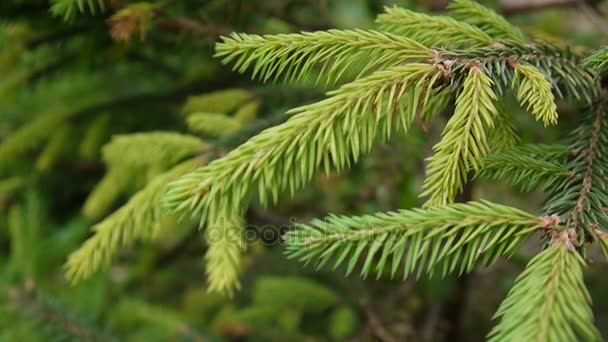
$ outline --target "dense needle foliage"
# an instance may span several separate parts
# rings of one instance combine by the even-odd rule
[[[415,281],[459,287],[457,279],[512,259],[526,265],[495,312],[493,327],[472,336],[493,341],[601,341],[583,274],[598,248],[608,257],[608,158],[607,50],[598,46],[582,48],[517,27],[493,10],[471,0],[452,0],[445,13],[431,14],[370,1],[360,9],[380,11],[374,22],[337,29],[324,29],[334,22],[317,14],[329,11],[324,2],[278,5],[217,1],[201,4],[190,1],[117,2],[101,0],[30,0],[1,3],[0,100],[3,115],[0,136],[0,203],[9,251],[0,257],[7,266],[1,281],[3,317],[20,316],[16,324],[0,317],[1,336],[10,340],[67,336],[80,340],[207,338],[305,339],[310,337],[340,340],[356,335],[392,340],[368,302],[374,286],[402,289]],[[371,188],[395,194],[408,183],[409,203],[392,199],[371,207],[343,207],[349,201],[332,182],[355,188],[376,176]],[[522,205],[500,204],[500,197],[473,191],[473,184],[488,182],[546,195],[537,209],[538,196],[519,193]],[[422,150],[422,141],[435,143],[428,151],[412,153],[398,167],[400,176],[385,177],[405,147]],[[345,281],[337,269],[360,273],[362,279]],[[434,333],[431,318],[428,332],[408,336],[429,341]],[[299,262],[316,267],[321,276],[305,268],[297,271]],[[445,320],[457,327],[458,312]],[[255,21],[241,11],[259,11]],[[335,198],[331,204],[319,204],[319,198]],[[300,206],[284,209],[290,198]],[[384,147],[394,152],[386,157],[379,153]],[[56,30],[45,33],[44,28],[59,23]],[[422,173],[421,185],[411,179]],[[399,187],[386,178],[400,178]],[[336,181],[339,173],[352,177]]]

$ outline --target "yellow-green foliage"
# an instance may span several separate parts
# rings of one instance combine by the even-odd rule
[[[244,224],[243,220],[239,217],[232,217],[224,216],[210,222],[205,233],[205,240],[207,243],[207,252],[205,256],[208,286],[209,290],[223,293],[231,297],[235,290],[240,288],[239,276],[242,269],[243,260],[241,254],[246,248],[242,235],[242,231]]]
[[[164,168],[172,165],[188,157],[201,153],[208,148],[207,144],[197,137],[177,133],[161,132],[150,132],[146,133],[142,133],[114,136],[111,142],[104,146],[103,151],[103,157],[105,162],[112,167],[123,168],[127,170],[131,169],[137,171],[141,171],[150,168]]]
[[[377,22],[381,30],[401,35],[412,39],[426,46],[438,47],[455,46],[464,47],[492,45],[495,41],[490,35],[478,28],[461,21],[445,16],[436,16],[424,14],[396,7],[385,7],[385,13],[378,15]]]
[[[455,0],[450,3],[448,7],[450,15],[456,19],[480,28],[484,32],[496,39],[504,39],[522,42],[527,40],[524,34],[516,27],[510,24],[506,19],[490,9],[472,0]]]
[[[423,274],[444,276],[454,272],[461,274],[472,271],[477,264],[490,265],[503,255],[510,256],[534,233],[544,227],[543,219],[514,208],[483,201],[464,204],[460,203],[442,206],[433,206],[427,209],[414,209],[356,217],[331,216],[323,220],[314,220],[308,225],[299,225],[297,229],[286,233],[287,249],[288,256],[321,267],[334,258],[334,268],[343,264],[347,265],[346,273],[350,274],[356,265],[362,264],[361,274],[364,278],[371,273],[376,273],[378,278],[388,268],[392,277],[400,270],[405,278],[412,273],[419,277]]]
[[[389,33],[370,30],[328,30],[330,31],[306,32],[299,34],[284,34],[264,36],[234,33],[228,37],[224,37],[222,42],[216,45],[216,57],[221,57],[224,63],[234,62],[234,69],[243,72],[252,68],[253,76],[265,81],[282,78],[292,81],[300,80],[311,73],[313,68],[317,67],[322,71],[319,75],[318,82],[323,78],[329,84],[335,83],[352,64],[362,60],[368,62],[358,74],[362,75],[382,67],[395,66],[405,62],[423,60],[431,57],[432,51],[416,41]]]
[[[240,129],[241,125],[236,119],[221,113],[192,113],[187,118],[187,124],[190,131],[207,136],[214,137],[218,137],[227,134],[234,133]]]
[[[130,179],[130,175],[121,170],[114,169],[110,169],[97,184],[85,201],[82,212],[84,216],[94,221],[99,219],[108,213],[116,201],[128,186]]]
[[[76,251],[70,255],[66,265],[68,278],[74,282],[88,277],[100,269],[109,266],[110,262],[118,253],[121,248],[132,245],[137,240],[153,239],[161,227],[163,220],[167,219],[167,215],[160,206],[160,200],[169,182],[199,166],[202,160],[196,158],[181,163],[161,175],[156,177],[147,185],[133,196],[128,202],[115,212],[93,227],[95,234],[90,238]]]
[[[502,321],[487,335],[489,341],[598,341],[603,340],[593,324],[593,314],[590,307],[591,299],[583,281],[583,269],[586,263],[579,253],[575,252],[571,240],[573,231],[564,230],[553,236],[551,242],[551,246],[531,260],[525,270],[518,278],[514,286],[494,316]]]
[[[245,104],[236,111],[234,115],[234,119],[240,123],[241,125],[245,125],[254,121],[258,113],[260,106],[260,101],[254,100]]]
[[[201,95],[188,97],[187,101],[182,108],[182,113],[187,114],[200,112],[213,113],[228,113],[234,110],[247,101],[251,99],[253,95],[249,91],[242,89],[227,89],[225,90],[217,91]]]
[[[492,89],[494,82],[486,75],[481,67],[475,66],[470,69],[462,89],[456,101],[456,108],[453,115],[445,126],[440,142],[433,149],[435,153],[428,161],[427,175],[421,196],[430,196],[427,205],[440,205],[452,203],[467,181],[468,174],[471,169],[476,172],[482,167],[484,158],[490,151],[488,140],[488,132],[494,128],[494,123],[498,115],[494,102],[498,99]]]
[[[108,170],[106,174],[86,200],[83,210],[83,214],[90,219],[97,220],[106,214],[121,194],[125,193],[133,183],[140,186],[153,179],[158,174],[186,158],[200,154],[209,146],[197,137],[175,133],[155,132],[114,136],[111,142],[104,146],[102,151],[104,160],[108,166]]]
[[[558,116],[554,97],[552,93],[552,86],[550,80],[536,68],[530,65],[523,64],[519,64],[514,68],[516,77],[512,80],[517,93],[517,97],[519,101],[538,121],[542,121],[545,126],[557,124]]]
[[[257,187],[261,203],[266,204],[271,200],[276,201],[280,191],[294,192],[310,181],[317,169],[323,168],[328,172],[332,167],[340,171],[347,167],[364,153],[370,150],[375,140],[383,140],[390,136],[394,126],[407,131],[416,114],[416,109],[424,107],[425,99],[421,94],[429,91],[443,72],[433,65],[413,63],[378,72],[349,84],[329,93],[330,97],[320,102],[290,110],[292,118],[282,125],[268,129],[223,157],[173,183],[166,197],[168,207],[180,211],[191,211],[202,217],[201,222],[214,219],[216,215],[224,213],[238,216],[247,205],[250,192]],[[393,113],[399,119],[393,123]]]

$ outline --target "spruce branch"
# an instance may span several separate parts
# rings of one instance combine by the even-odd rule
[[[406,132],[419,109],[424,107],[426,99],[443,75],[442,70],[432,65],[413,63],[387,69],[345,85],[329,93],[330,97],[322,101],[293,109],[289,112],[292,116],[287,122],[264,131],[221,158],[173,183],[165,197],[166,206],[172,210],[200,217],[201,224],[206,221],[210,208],[222,208],[230,216],[238,216],[247,205],[249,194],[257,187],[260,200],[263,204],[277,200],[279,192],[287,190],[292,194],[310,180],[317,169],[322,167],[327,173],[333,168],[339,171],[349,166],[352,161],[357,161],[360,156],[370,150],[374,141],[387,139],[395,125]]]
[[[554,232],[550,247],[533,258],[520,276],[494,316],[502,321],[488,334],[488,341],[600,341],[601,337],[593,324],[593,314],[590,306],[591,299],[583,281],[583,269],[586,263],[578,252],[573,251],[572,244],[573,232],[566,230]]]
[[[65,266],[68,279],[73,283],[89,277],[97,271],[108,266],[112,260],[118,253],[121,248],[132,245],[135,241],[153,239],[161,227],[163,222],[170,217],[163,210],[161,206],[161,198],[169,182],[199,166],[202,162],[198,157],[179,164],[153,180],[144,188],[135,194],[125,205],[93,227],[95,234],[90,238],[76,251],[71,254]]]
[[[500,94],[506,89],[511,88],[514,75],[513,67],[523,64],[534,66],[544,75],[549,75],[552,87],[558,97],[582,102],[589,105],[595,102],[599,94],[599,85],[592,70],[580,67],[581,58],[578,54],[566,47],[561,47],[542,42],[538,42],[531,44],[523,44],[511,41],[502,43],[498,46],[486,46],[454,51],[438,48],[432,62],[437,65],[443,65],[452,75],[452,83],[455,89],[461,87],[467,74],[466,72],[472,64],[483,64],[488,75],[498,84],[497,90]]]
[[[404,36],[412,39],[426,46],[436,48],[455,48],[489,46],[495,43],[494,39],[484,31],[470,24],[445,16],[433,16],[395,7],[385,7],[385,13],[379,15],[376,21],[381,31],[385,31]]]
[[[525,191],[531,191],[539,188],[550,189],[558,189],[563,187],[567,181],[573,178],[574,176],[560,159],[564,159],[568,152],[567,147],[558,145],[523,145],[508,150],[501,153],[493,154],[487,157],[484,165],[478,174],[480,177],[507,183],[517,186]],[[549,153],[556,152],[553,156]]]
[[[82,214],[87,218],[95,221],[107,214],[115,202],[129,185],[131,180],[132,175],[119,169],[109,169],[100,181],[95,186],[87,198],[82,209]]]
[[[104,216],[118,198],[132,183],[141,186],[158,174],[175,165],[183,160],[203,153],[209,146],[197,137],[175,133],[157,132],[140,133],[114,136],[110,142],[103,147],[102,152],[103,158],[108,170],[102,179],[95,187],[83,206],[83,213],[87,218],[96,220]]]
[[[181,109],[181,112],[186,115],[202,112],[207,113],[227,113],[232,111],[251,99],[253,95],[250,91],[238,88],[234,88],[230,89],[225,89],[221,90],[194,96],[189,96]]]
[[[518,27],[512,25],[503,17],[494,11],[475,2],[470,0],[453,0],[448,6],[450,16],[456,19],[477,27],[498,41],[509,40],[525,43],[528,40]]]
[[[383,67],[390,67],[409,62],[421,62],[432,57],[432,50],[414,40],[389,33],[370,30],[327,30],[329,31],[305,32],[299,34],[257,35],[234,33],[216,45],[216,57],[221,57],[223,64],[234,63],[233,69],[243,73],[252,68],[252,78],[258,78],[265,82],[272,79],[275,81],[281,77],[287,81],[294,82],[312,73],[314,67],[318,67],[320,71],[318,75],[317,82],[323,77],[330,84],[337,82],[343,73],[359,60],[367,63],[358,75],[363,75]]]
[[[236,132],[241,128],[241,124],[234,118],[228,117],[227,115],[220,113],[193,113],[187,117],[187,124],[190,131],[207,136],[216,137],[226,134],[232,134]]]
[[[582,64],[585,68],[593,69],[600,75],[605,74],[608,70],[608,46],[600,49],[596,51],[585,59]]]
[[[242,236],[242,231],[244,224],[242,218],[223,216],[218,218],[214,221],[210,221],[205,232],[208,248],[205,256],[208,287],[209,291],[219,292],[230,297],[234,294],[234,291],[240,289],[240,282],[239,278],[242,267],[242,258],[241,253],[245,250],[245,245]]]
[[[514,208],[483,201],[429,207],[428,209],[414,209],[356,217],[331,216],[324,220],[314,220],[309,225],[301,224],[295,230],[287,232],[285,238],[287,244],[286,253],[290,257],[321,267],[331,260],[334,268],[346,263],[348,275],[361,260],[362,263],[361,275],[365,276],[374,271],[378,277],[389,267],[392,277],[401,267],[404,278],[413,273],[418,277],[424,273],[428,275],[469,272],[480,262],[487,267],[502,256],[510,256],[533,233],[541,229],[551,229],[551,222]]]
[[[487,132],[494,128],[494,123],[498,115],[494,102],[498,99],[492,90],[493,82],[484,72],[481,66],[473,66],[470,70],[464,84],[462,92],[458,95],[455,111],[443,130],[441,141],[433,147],[435,154],[429,158],[426,178],[421,196],[430,196],[426,205],[440,205],[452,203],[456,195],[461,192],[471,170],[476,172],[482,167],[484,158],[490,151]]]
[[[163,168],[174,165],[178,162],[185,159],[203,153],[210,146],[197,137],[183,134],[164,132],[150,132],[121,135],[117,135],[112,138],[111,142],[105,145],[102,150],[104,162],[111,167],[126,170],[132,170],[137,172],[152,168]]]
[[[573,176],[564,186],[552,192],[545,205],[543,212],[560,215],[568,227],[576,229],[577,233],[582,235],[583,239],[595,236],[593,229],[596,225],[603,229],[608,226],[608,215],[605,210],[608,206],[608,198],[606,194],[607,182],[603,171],[608,163],[608,125],[606,121],[606,101],[601,101],[591,108],[587,117],[572,134],[569,150],[574,151],[574,156],[567,162],[567,168]]]
[[[514,68],[515,72],[515,76],[513,80],[513,87],[516,91],[518,101],[535,117],[537,121],[542,121],[545,126],[557,124],[558,115],[554,97],[551,90],[552,84],[545,75],[536,68],[530,65],[517,63]]]

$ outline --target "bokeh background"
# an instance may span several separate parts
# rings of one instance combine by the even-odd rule
[[[190,222],[170,223],[157,239],[125,249],[110,269],[74,286],[67,283],[63,266],[68,256],[90,236],[92,226],[117,209],[159,172],[153,169],[124,179],[112,178],[102,158],[102,147],[118,134],[163,131],[196,134],[218,148],[218,157],[252,135],[285,119],[284,110],[323,98],[326,89],[309,81],[293,84],[252,82],[249,74],[240,75],[213,58],[213,46],[220,36],[235,32],[270,34],[341,28],[374,28],[374,18],[386,6],[396,5],[422,11],[442,11],[447,1],[332,0],[175,0],[140,2],[121,0],[1,0],[0,5],[0,341],[222,341],[226,340],[329,341],[481,341],[492,325],[492,315],[525,264],[541,245],[533,240],[509,261],[502,261],[490,269],[480,269],[462,278],[432,279],[362,279],[356,274],[344,278],[344,270],[314,269],[284,258],[280,235],[294,220],[305,221],[332,213],[353,215],[420,206],[418,195],[424,174],[424,162],[441,131],[441,123],[417,127],[411,135],[397,137],[378,147],[350,170],[341,174],[319,175],[308,188],[268,209],[254,203],[246,214],[249,236],[241,290],[231,299],[205,290],[204,246],[201,232]],[[580,0],[504,0],[483,3],[498,10],[529,34],[582,50],[601,46],[608,39],[608,17],[601,2]],[[556,142],[564,139],[581,114],[576,108],[560,105],[560,127],[546,129],[511,101],[507,109],[515,113],[522,142]],[[463,199],[483,198],[533,211],[540,209],[543,193],[523,194],[515,189],[475,179]],[[608,335],[608,267],[597,257],[587,273],[598,328]],[[200,116],[198,124],[190,115],[202,112],[215,115]]]

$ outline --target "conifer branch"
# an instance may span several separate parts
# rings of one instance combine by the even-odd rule
[[[535,117],[537,121],[542,121],[545,126],[557,124],[558,115],[554,97],[551,91],[552,85],[550,81],[536,68],[530,65],[522,64],[516,64],[514,68],[515,72],[515,76],[513,80],[513,87],[517,92],[517,100]]]
[[[574,174],[568,170],[567,165],[558,159],[564,159],[568,152],[566,146],[554,145],[526,145],[516,147],[500,153],[487,156],[484,166],[478,174],[481,177],[515,185],[525,191],[531,191],[539,188],[552,189],[558,189],[563,187],[567,181],[573,178]],[[551,151],[555,151],[555,155],[551,156]]]
[[[221,90],[194,96],[189,96],[181,109],[181,112],[186,115],[196,113],[228,113],[234,110],[253,97],[253,94],[248,90],[237,88],[232,89],[225,89]]]
[[[158,132],[140,133],[114,136],[110,142],[103,147],[102,152],[104,161],[108,167],[107,173],[95,187],[87,199],[83,208],[83,213],[87,218],[96,220],[105,215],[120,195],[124,193],[131,183],[135,183],[140,186],[161,172],[187,158],[195,156],[208,149],[208,145],[198,138],[193,136],[174,133]]]
[[[502,92],[511,86],[514,75],[513,67],[522,62],[535,67],[543,74],[551,76],[552,87],[558,97],[579,101],[589,105],[595,102],[599,94],[599,85],[592,70],[580,67],[581,59],[579,55],[567,48],[555,46],[547,43],[537,42],[533,44],[522,44],[514,42],[503,42],[499,46],[483,47],[452,51],[438,48],[433,60],[434,64],[443,65],[453,77],[452,84],[457,88],[463,84],[466,72],[472,64],[483,64],[488,75],[500,86],[496,90]]]
[[[349,166],[352,160],[357,161],[362,154],[370,150],[375,140],[385,140],[396,126],[407,132],[419,108],[424,107],[426,97],[438,83],[444,72],[432,65],[412,63],[380,71],[351,83],[329,93],[330,97],[322,101],[294,109],[289,112],[292,116],[287,122],[264,131],[232,151],[223,158],[214,161],[208,165],[173,182],[165,198],[166,206],[173,210],[199,217],[202,224],[206,221],[210,208],[221,208],[229,216],[239,216],[247,205],[249,194],[257,187],[260,200],[263,204],[277,200],[279,192],[287,190],[292,194],[309,181],[318,168],[324,168],[327,173],[333,168],[339,171]]]
[[[94,221],[99,219],[107,214],[119,197],[129,185],[132,175],[124,171],[125,170],[110,168],[100,181],[95,186],[92,191],[88,196],[83,206],[82,211],[83,215],[87,218]]]
[[[117,135],[112,138],[111,142],[105,145],[102,150],[104,162],[111,167],[122,168],[125,170],[131,170],[140,171],[152,168],[163,168],[167,166],[171,166],[184,159],[190,157],[200,154],[210,147],[198,137],[176,133],[160,132],[146,132],[133,134]]]
[[[528,40],[518,27],[512,25],[503,17],[499,15],[494,11],[475,2],[470,0],[453,0],[448,6],[449,14],[457,20],[462,21],[477,27],[498,41],[509,40],[525,43]]]
[[[599,75],[604,75],[608,70],[608,45],[596,51],[585,59],[582,64],[584,67],[595,70]]]
[[[209,291],[219,292],[230,297],[234,294],[234,291],[240,289],[240,283],[239,278],[242,267],[242,258],[241,254],[245,249],[245,245],[242,236],[242,230],[245,222],[240,218],[218,217],[217,221],[213,221],[209,222],[205,234],[208,247],[205,257],[206,263],[206,271]]]
[[[494,45],[495,42],[490,35],[476,27],[446,16],[436,16],[428,15],[396,7],[385,7],[385,13],[379,15],[376,21],[381,31],[385,31],[404,36],[412,39],[426,46],[436,48],[456,48]]]
[[[501,318],[500,322],[488,335],[488,341],[600,341],[601,337],[593,324],[593,316],[590,305],[591,299],[583,280],[583,269],[586,263],[583,259],[572,247],[572,232],[566,231],[555,231],[551,242],[551,246],[531,260],[525,270],[518,278],[514,286],[496,313],[495,318]]]
[[[440,205],[452,203],[456,195],[461,192],[466,181],[470,170],[478,171],[482,167],[485,156],[489,153],[488,136],[487,132],[494,127],[494,122],[498,115],[494,102],[498,99],[492,90],[493,82],[484,72],[480,66],[473,66],[470,70],[462,90],[457,99],[455,112],[446,125],[442,134],[441,141],[433,147],[435,153],[429,160],[426,178],[421,196],[430,196],[427,205]]]
[[[360,261],[364,263],[360,274],[365,277],[371,272],[376,272],[378,277],[388,269],[393,277],[401,266],[404,278],[413,273],[418,277],[423,273],[431,275],[438,274],[444,276],[453,272],[469,272],[480,262],[487,267],[501,256],[510,256],[534,232],[540,229],[550,229],[546,219],[537,217],[517,209],[483,201],[429,207],[428,209],[414,209],[357,217],[331,216],[324,220],[315,220],[307,225],[298,225],[296,230],[290,231],[285,235],[287,246],[286,252],[288,256],[321,267],[334,258],[334,268],[346,263],[348,275]]]
[[[187,124],[190,131],[207,136],[216,137],[226,134],[231,134],[236,132],[241,128],[241,124],[234,118],[229,117],[221,113],[193,113],[187,117]]]
[[[363,75],[383,67],[390,67],[409,62],[421,62],[432,57],[432,51],[420,43],[410,39],[389,33],[369,30],[328,30],[330,31],[304,32],[299,34],[255,35],[234,33],[228,37],[223,37],[223,42],[216,45],[216,57],[221,57],[224,64],[234,63],[233,69],[243,74],[247,69],[252,69],[252,78],[258,78],[265,82],[271,79],[275,81],[281,77],[292,82],[296,81],[310,74],[315,66],[320,68],[317,81],[323,76],[328,84],[336,83],[343,73],[359,59],[368,62],[358,74]]]
[[[95,234],[90,238],[76,251],[71,254],[65,266],[68,279],[73,283],[89,277],[97,271],[108,266],[112,260],[123,247],[132,245],[135,241],[153,239],[165,220],[169,217],[163,210],[161,206],[161,198],[169,182],[199,166],[202,162],[198,157],[181,163],[153,180],[146,187],[135,194],[125,205],[93,227]]]
[[[582,235],[584,240],[587,236],[594,237],[593,227],[597,225],[603,229],[608,226],[608,215],[605,210],[608,206],[608,197],[604,192],[608,185],[604,175],[604,169],[608,164],[608,126],[606,122],[606,101],[601,101],[591,109],[587,119],[572,133],[570,150],[574,151],[575,156],[568,161],[567,168],[574,176],[564,187],[553,192],[547,201],[543,210],[547,213],[560,215],[568,227],[576,229],[577,233]]]

